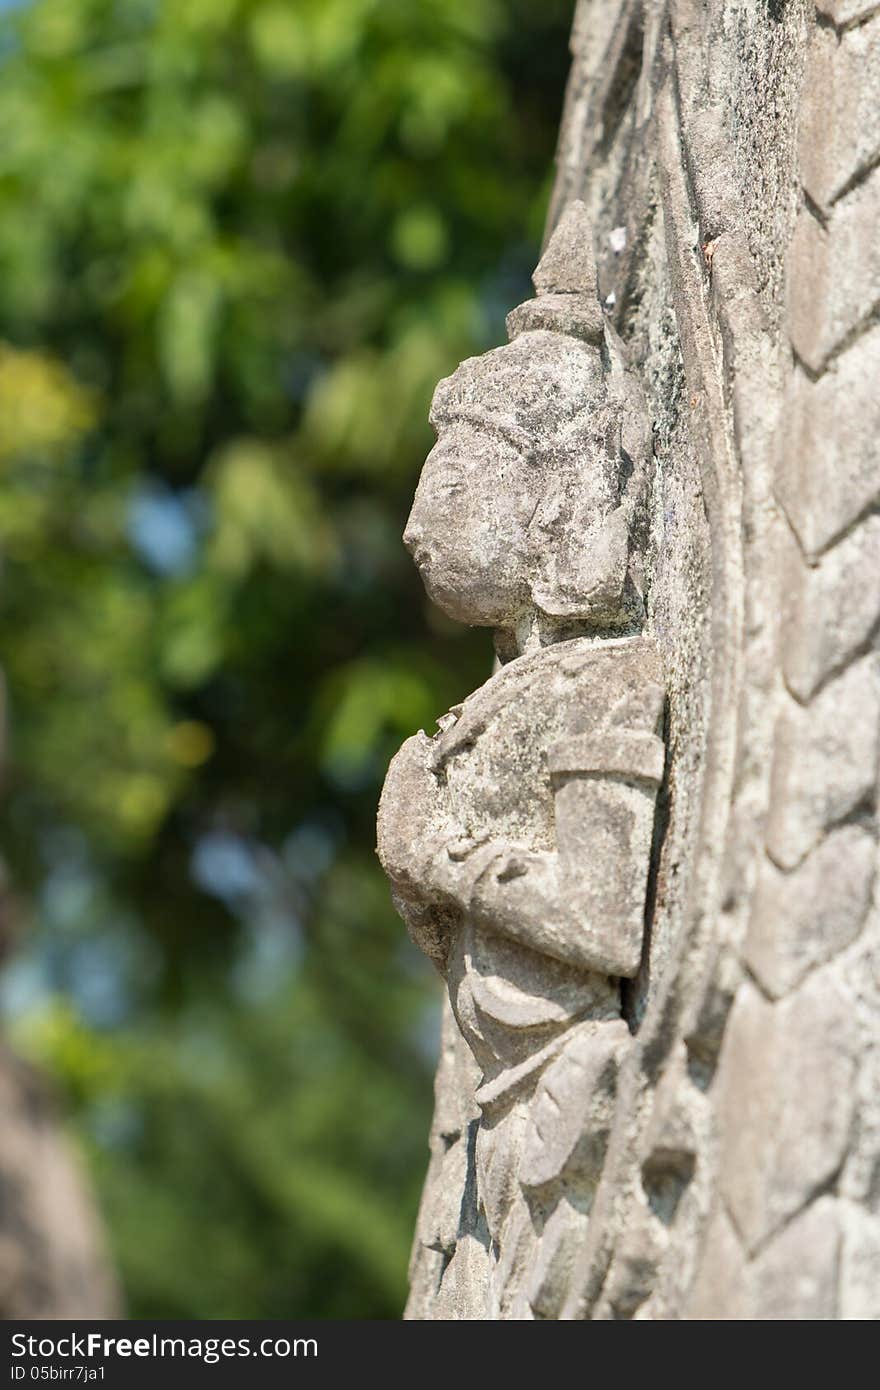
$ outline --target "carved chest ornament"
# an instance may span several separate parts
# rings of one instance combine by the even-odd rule
[[[494,628],[500,669],[439,722],[439,733],[409,738],[390,766],[379,811],[379,853],[401,915],[414,939],[445,975],[454,1022],[447,1020],[445,1063],[456,1096],[435,1123],[433,1153],[414,1255],[423,1316],[457,1317],[456,1282],[486,1287],[485,1317],[554,1317],[559,1312],[575,1250],[583,1243],[612,1115],[617,1070],[631,1033],[621,1014],[620,981],[639,971],[656,796],[663,774],[664,679],[655,646],[643,632],[642,576],[651,427],[641,390],[599,305],[590,229],[582,203],[565,212],[533,277],[537,296],[508,315],[509,344],[465,362],[436,388],[431,415],[438,441],[425,463],[405,536],[431,599],[458,621]]]

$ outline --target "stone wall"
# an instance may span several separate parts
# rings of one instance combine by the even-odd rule
[[[613,1084],[591,1064],[557,1094],[563,1109],[546,1133],[560,1133],[579,1105],[579,1134],[602,1135],[599,1167],[557,1170],[555,1205],[528,1200],[529,1239],[512,1225],[487,1232],[477,1147],[496,1124],[475,1099],[486,1077],[451,1008],[446,1015],[429,1177],[414,1251],[411,1317],[859,1318],[880,1316],[880,1045],[880,921],[875,890],[880,675],[876,639],[880,601],[880,113],[880,9],[864,0],[619,0],[580,0],[549,231],[581,200],[589,217],[605,331],[644,396],[652,436],[639,631],[658,656],[665,686],[665,776],[657,798],[640,967],[621,981],[618,1015],[628,1036],[616,1055]],[[540,643],[613,640],[582,614],[578,631],[545,633]],[[578,1216],[550,1261],[551,1217],[565,1199]],[[453,936],[475,900],[447,897],[442,929]],[[586,844],[583,877],[598,872]],[[493,1277],[507,1293],[486,1298]],[[523,644],[501,657],[522,661]]]

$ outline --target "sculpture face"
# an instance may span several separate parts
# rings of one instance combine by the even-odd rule
[[[511,629],[530,606],[555,616],[614,621],[627,575],[629,526],[619,514],[624,469],[621,436],[626,411],[609,388],[609,376],[597,347],[566,335],[538,330],[525,332],[508,345],[467,361],[437,387],[431,415],[439,440],[426,461],[404,537],[431,597],[450,617],[469,624]]]
[[[529,602],[529,563],[528,524],[541,498],[533,496],[537,477],[515,444],[468,421],[458,421],[441,428],[438,442],[426,460],[403,539],[413,556],[430,598],[453,619],[473,625],[502,626]]]

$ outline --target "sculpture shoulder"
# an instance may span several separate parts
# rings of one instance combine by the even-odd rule
[[[558,737],[595,731],[614,725],[656,734],[662,717],[665,689],[661,657],[654,642],[646,636],[602,641],[583,638],[552,645],[508,663],[445,718],[449,721],[432,740],[426,751],[435,773],[456,756],[466,753],[493,727],[503,726],[517,742],[528,735],[533,743],[547,747]]]
[[[385,871],[394,882],[407,882],[413,869],[412,846],[416,841],[429,835],[435,827],[440,809],[438,784],[431,770],[431,740],[421,731],[404,743],[389,765],[380,799],[377,822],[377,850]]]
[[[439,719],[439,730],[429,738],[423,731],[406,741],[389,768],[379,810],[379,853],[388,874],[398,883],[408,882],[417,874],[412,846],[445,828],[450,835],[505,838],[539,849],[551,849],[555,843],[552,774],[586,770],[627,771],[658,782],[664,762],[660,731],[664,702],[662,664],[653,641],[642,636],[608,641],[577,639],[550,646],[506,664],[461,704]]]

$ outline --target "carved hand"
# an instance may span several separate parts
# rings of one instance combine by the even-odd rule
[[[476,923],[516,940],[531,949],[584,969],[612,976],[632,976],[637,972],[641,956],[642,926],[640,917],[634,923],[630,914],[621,913],[618,918],[596,911],[598,904],[581,880],[568,875],[558,852],[534,852],[523,847],[495,844],[492,856],[483,860],[483,869],[475,881],[468,912]]]

